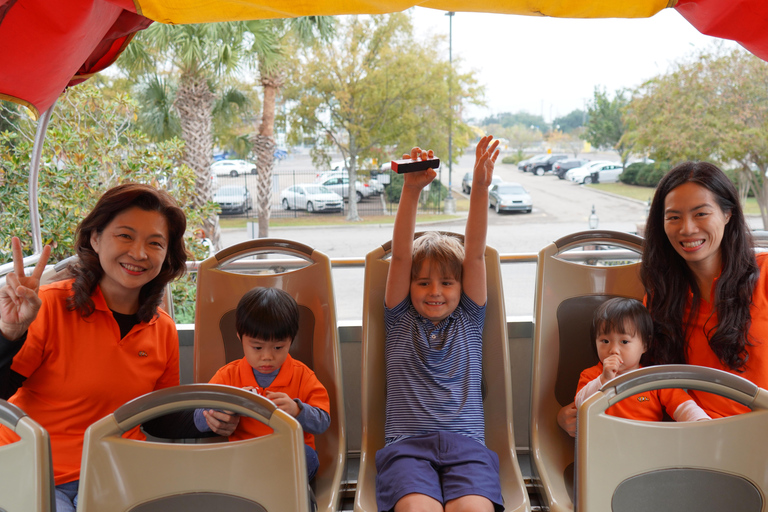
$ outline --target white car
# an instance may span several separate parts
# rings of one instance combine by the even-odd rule
[[[606,161],[595,161],[581,167],[569,170],[566,174],[566,178],[574,183],[587,184],[592,183],[592,172],[598,172],[598,182],[603,183],[615,182],[618,181],[618,176],[624,171],[621,163]]]
[[[340,195],[345,199],[348,199],[349,195],[349,180],[347,176],[333,176],[321,182],[319,184],[327,188]],[[356,202],[360,202],[362,199],[371,195],[371,190],[368,184],[363,184],[357,180],[355,181],[356,197]]]
[[[242,174],[257,174],[257,169],[255,164],[244,160],[220,160],[212,164],[211,169],[214,174],[221,176],[227,176],[236,177]]]
[[[313,184],[298,184],[287,188],[282,191],[280,197],[282,208],[286,210],[297,209],[303,209],[310,213],[317,211],[341,211],[343,208],[343,199],[340,195],[321,185]]]

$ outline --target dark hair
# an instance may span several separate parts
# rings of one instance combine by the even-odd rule
[[[138,184],[123,184],[108,190],[99,200],[93,209],[77,227],[75,248],[78,256],[77,261],[69,266],[68,270],[74,276],[73,295],[68,298],[68,306],[70,310],[78,310],[82,316],[87,317],[93,313],[95,306],[91,297],[104,274],[98,255],[91,246],[92,233],[101,234],[108,224],[119,214],[125,210],[136,207],[146,211],[155,211],[161,214],[166,220],[168,228],[168,246],[166,256],[159,274],[141,288],[139,295],[139,308],[136,314],[140,322],[149,322],[157,313],[157,309],[162,300],[166,284],[185,274],[187,254],[183,238],[186,227],[186,218],[183,212],[166,192],[158,190],[148,185]]]
[[[615,297],[605,301],[595,310],[591,326],[591,345],[596,356],[597,350],[595,341],[599,335],[604,334],[619,333],[631,335],[639,334],[645,350],[650,348],[653,337],[653,321],[648,311],[641,301],[631,298]]]
[[[292,342],[298,332],[299,324],[299,311],[298,306],[294,298],[282,289],[272,288],[256,287],[246,293],[240,300],[236,309],[236,330],[239,336],[248,336],[267,341],[275,341],[284,340],[289,338]]]
[[[411,280],[415,279],[418,275],[424,262],[428,260],[436,264],[441,272],[445,277],[450,276],[461,282],[462,276],[462,266],[465,253],[461,240],[451,235],[434,231],[427,231],[414,241],[412,255]]]
[[[716,286],[713,299],[719,324],[706,332],[710,347],[723,365],[735,371],[743,369],[748,359],[746,347],[750,346],[749,333],[751,322],[750,308],[754,290],[759,274],[751,234],[740,206],[737,191],[726,175],[715,165],[705,162],[685,162],[675,167],[664,176],[657,187],[649,212],[646,228],[640,275],[647,296],[646,303],[654,321],[654,340],[649,351],[650,358],[657,364],[686,363],[687,334],[698,312],[701,296],[694,274],[669,241],[664,228],[665,199],[672,190],[685,183],[694,183],[712,192],[722,212],[731,216],[725,227],[720,247],[722,270]],[[689,291],[694,295],[689,315],[684,318]]]

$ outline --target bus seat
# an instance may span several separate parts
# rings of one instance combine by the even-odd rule
[[[54,486],[49,435],[46,430],[15,405],[0,399],[0,424],[12,430],[20,437],[19,441],[0,447],[0,510],[7,512],[55,512]]]
[[[242,295],[256,286],[281,288],[291,294],[300,306],[300,328],[290,350],[291,356],[310,366],[329,393],[331,424],[326,432],[315,437],[320,466],[313,483],[319,512],[331,512],[339,509],[342,480],[345,474],[347,441],[340,352],[330,260],[326,255],[300,243],[277,239],[257,239],[234,245],[201,262],[197,278],[197,306],[195,322],[194,359],[194,382],[208,382],[218,369],[228,362],[243,357],[243,350],[235,331],[235,309]]]
[[[198,512],[220,510],[232,512],[309,511],[310,507],[302,429],[297,421],[265,398],[250,392],[228,386],[205,384],[193,384],[169,388],[149,393],[123,405],[114,412],[91,425],[85,433],[77,512]],[[121,438],[122,434],[147,420],[176,411],[199,407],[225,409],[259,420],[274,430],[271,434],[238,442],[210,444],[160,443]]]
[[[642,299],[643,291],[638,272],[639,263],[612,265],[587,265],[571,261],[567,253],[571,249],[616,246],[641,254],[642,238],[625,233],[608,231],[587,231],[566,236],[543,248],[538,255],[537,281],[534,311],[534,357],[532,374],[531,433],[533,469],[537,476],[542,499],[552,512],[573,511],[574,440],[557,424],[557,414],[562,407],[573,402],[580,372],[598,362],[590,347],[590,331],[593,312],[603,302],[614,295]],[[607,258],[616,252],[593,250],[595,257],[599,254]],[[639,259],[637,255],[631,254],[632,259]]]
[[[739,376],[719,370],[691,365],[664,365],[639,369],[617,377],[584,402],[578,412],[578,435],[576,453],[577,475],[576,510],[602,512],[677,512],[682,510],[759,512],[767,510],[765,497],[768,492],[768,438],[768,392]],[[695,389],[722,395],[750,407],[752,412],[726,418],[685,423],[635,421],[603,414],[608,407],[623,399],[644,391],[663,388]]]
[[[484,406],[487,446],[498,454],[500,462],[500,477],[505,509],[509,511],[530,511],[530,502],[517,459],[513,430],[511,375],[512,367],[508,343],[499,256],[495,249],[487,247],[485,252],[488,296],[483,341]],[[366,258],[363,307],[362,386],[362,432],[360,466],[354,508],[357,512],[372,512],[377,510],[375,492],[375,454],[384,444],[386,390],[385,359],[384,291],[389,264],[391,241],[368,253]],[[462,235],[450,233],[463,241]]]

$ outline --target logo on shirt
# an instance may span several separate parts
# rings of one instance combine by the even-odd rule
[[[650,400],[647,396],[641,395],[637,397],[637,400],[640,402],[645,402]]]
[[[148,356],[147,352],[143,351],[139,351],[138,353],[139,357],[148,357]]]

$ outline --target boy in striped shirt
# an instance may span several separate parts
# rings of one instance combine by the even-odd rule
[[[465,510],[482,511],[503,510],[499,476],[498,456],[485,446],[483,409],[481,391],[482,369],[482,338],[487,290],[484,256],[486,244],[488,192],[498,151],[498,141],[491,144],[492,136],[481,138],[477,146],[464,246],[454,237],[430,231],[414,241],[415,220],[420,192],[436,177],[433,169],[405,174],[403,187],[394,227],[391,259],[385,294],[387,395],[385,432],[386,446],[376,453],[378,510]],[[415,160],[433,158],[433,152],[414,148],[406,157]]]

